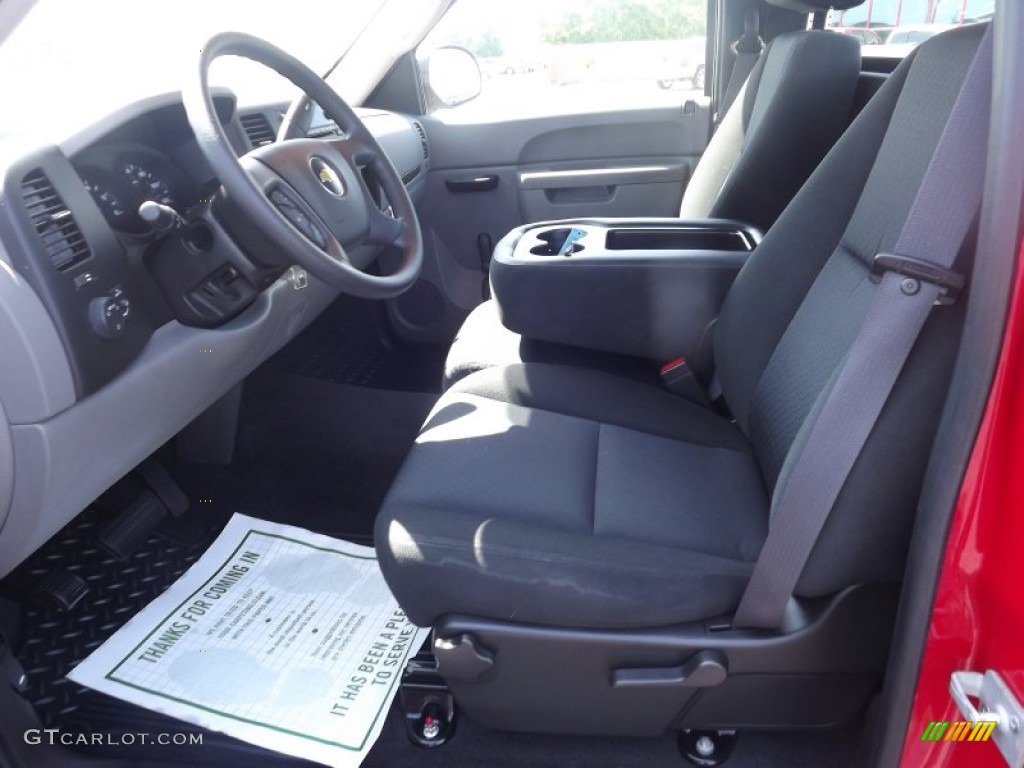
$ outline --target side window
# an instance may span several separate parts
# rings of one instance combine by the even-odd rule
[[[519,0],[509,3],[492,0],[459,0],[420,46],[418,55],[431,111],[449,111],[470,118],[474,115],[507,118],[678,105],[687,100],[704,100],[707,0]],[[465,65],[469,57],[452,57],[451,47],[463,48],[474,56],[480,71],[479,96],[467,101]]]
[[[897,58],[905,57],[918,45],[936,34],[956,26],[990,20],[994,12],[995,0],[868,0],[860,5],[847,11],[831,11],[826,28],[837,33],[855,36],[862,44],[864,55]]]

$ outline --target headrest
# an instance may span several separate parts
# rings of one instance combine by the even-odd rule
[[[826,11],[830,9],[841,10],[846,10],[863,4],[864,0],[766,0],[769,4],[791,10],[807,13],[813,13],[819,11]]]

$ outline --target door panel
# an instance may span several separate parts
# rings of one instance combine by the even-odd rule
[[[427,192],[419,211],[426,246],[426,262],[421,285],[409,295],[393,302],[388,311],[396,331],[409,340],[443,343],[449,340],[468,312],[485,297],[486,267],[493,245],[512,228],[531,221],[591,216],[676,216],[685,185],[707,142],[711,118],[707,106],[690,101],[669,107],[544,116],[486,122],[429,116],[422,119],[431,153]]]
[[[689,178],[690,168],[687,162],[671,158],[645,158],[642,165],[621,159],[610,160],[605,164],[585,163],[579,167],[563,168],[563,163],[540,166],[536,169],[525,168],[518,175],[520,206],[525,221],[532,221],[589,216],[669,216],[677,214],[680,206],[682,187]]]

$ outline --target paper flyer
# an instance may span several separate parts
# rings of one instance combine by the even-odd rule
[[[333,766],[358,766],[378,737],[408,658],[416,654],[428,631],[410,623],[391,594],[378,567],[374,550],[296,528],[236,514],[210,548],[178,581],[145,608],[69,674],[70,679],[106,694],[267,748]]]

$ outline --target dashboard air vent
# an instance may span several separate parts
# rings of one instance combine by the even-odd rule
[[[242,126],[251,144],[255,149],[273,143],[276,139],[276,133],[265,114],[261,113],[251,113],[240,118]]]
[[[64,271],[90,258],[90,249],[74,217],[45,174],[39,169],[25,176],[21,185],[21,195],[32,222],[55,268]]]
[[[412,121],[413,126],[419,135],[422,149],[423,157],[425,161],[429,161],[429,145],[424,128],[423,128],[422,124],[417,121]]]

